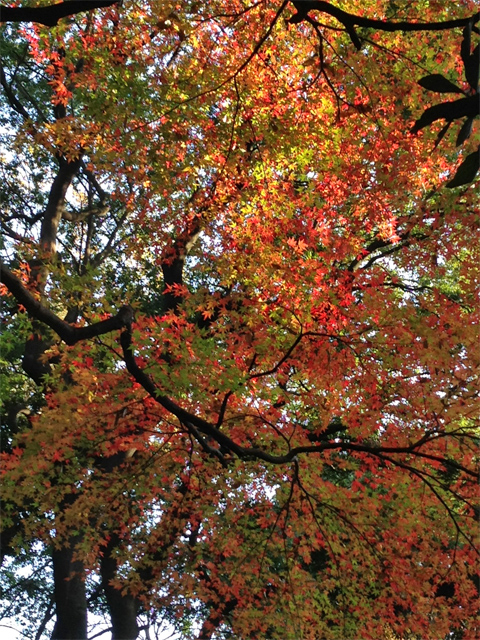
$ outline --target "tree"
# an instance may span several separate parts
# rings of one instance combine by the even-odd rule
[[[3,539],[7,596],[24,591],[18,567],[32,567],[30,582],[43,626],[31,638],[46,634],[55,603],[53,638],[87,638],[87,609],[109,615],[113,639],[136,638],[147,626],[152,634],[165,619],[185,638],[285,638],[472,637],[476,620],[475,543],[478,369],[478,213],[472,181],[477,170],[472,131],[478,124],[478,19],[473,3],[313,2],[97,2],[31,3],[2,9],[2,229],[2,272],[7,349],[2,364],[6,403],[3,445]],[[51,591],[33,579],[40,565],[51,571]],[[431,91],[463,94],[440,104]],[[446,125],[463,118],[460,131]]]

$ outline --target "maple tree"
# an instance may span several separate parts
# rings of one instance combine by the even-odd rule
[[[138,0],[51,3],[43,0],[2,6],[0,138],[2,143],[2,294],[5,306],[1,375],[4,404],[2,452],[4,584],[12,615],[25,615],[16,599],[33,598],[35,623],[29,637],[45,637],[54,618],[53,638],[86,638],[88,610],[107,615],[113,639],[160,636],[164,620],[183,638],[470,638],[477,632],[476,515],[478,511],[478,209],[473,182],[477,171],[479,32],[474,3],[363,1],[166,2]]]

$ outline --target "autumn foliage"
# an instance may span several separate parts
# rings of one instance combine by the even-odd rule
[[[94,634],[87,624],[87,612],[105,616],[113,639],[160,638],[164,624],[180,638],[309,640],[474,638],[478,606],[478,321],[479,210],[474,181],[478,166],[478,19],[474,2],[391,2],[386,0],[165,2],[160,0],[51,3],[16,1],[3,13],[0,124],[3,218],[1,282],[5,313],[0,368],[4,406],[2,453],[4,578],[8,615],[26,616],[32,638],[75,639]],[[21,573],[42,565],[46,579],[27,592]],[[31,601],[34,623],[21,608]]]

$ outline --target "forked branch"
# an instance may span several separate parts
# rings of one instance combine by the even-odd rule
[[[21,280],[0,262],[0,280],[14,297],[18,303],[24,307],[30,316],[50,327],[67,345],[74,345],[80,341],[103,335],[130,325],[133,320],[133,309],[128,305],[121,307],[117,314],[106,320],[82,327],[75,327],[60,318],[37,299],[24,285]]]

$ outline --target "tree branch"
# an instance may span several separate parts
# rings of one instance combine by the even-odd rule
[[[60,19],[69,16],[99,8],[108,7],[121,2],[121,0],[71,0],[67,2],[56,3],[48,6],[40,7],[8,7],[0,4],[0,23],[15,22],[35,22],[50,27],[57,25]]]
[[[9,103],[12,108],[23,117],[27,121],[31,119],[29,114],[21,102],[17,98],[12,90],[11,85],[7,81],[3,66],[0,63],[0,83],[4,90],[7,97]],[[0,14],[3,9],[0,8]]]
[[[202,221],[201,216],[196,216],[188,221],[185,229],[175,240],[167,255],[161,265],[164,281],[164,303],[167,310],[176,310],[183,300],[178,295],[172,287],[183,285],[183,272],[186,258],[201,234],[202,226]],[[199,189],[196,189],[188,201],[189,205],[198,197]],[[199,211],[203,211],[203,206]]]
[[[52,184],[46,209],[43,217],[41,231],[41,248],[46,251],[49,256],[53,256],[56,251],[56,242],[58,226],[63,215],[65,198],[66,193],[70,185],[80,166],[80,160],[67,161],[61,155],[58,159],[60,167],[57,174]]]
[[[244,457],[244,448],[238,445],[230,438],[214,427],[214,425],[182,408],[167,396],[163,395],[152,380],[136,363],[132,348],[132,337],[130,331],[126,330],[121,334],[120,341],[127,369],[137,382],[162,406],[187,426],[192,425],[203,434],[211,437],[222,446],[241,457]]]
[[[405,454],[437,462],[443,462],[442,458],[421,452],[419,448],[428,443],[432,438],[426,436],[411,445],[394,447],[388,446],[372,446],[354,442],[336,441],[323,442],[317,445],[307,445],[295,447],[282,455],[273,455],[258,447],[242,447],[211,423],[182,408],[167,396],[163,395],[153,381],[136,363],[132,348],[131,332],[128,328],[121,335],[120,340],[127,369],[138,383],[162,406],[187,426],[192,425],[201,433],[213,438],[219,445],[242,459],[255,459],[274,464],[284,464],[296,460],[297,456],[303,454],[321,453],[327,450],[339,450],[365,453],[377,457],[387,454]],[[470,476],[477,478],[477,473],[457,463],[455,467]],[[331,429],[331,434],[344,429],[337,429],[336,422]],[[199,440],[194,428],[191,433]],[[330,426],[324,431],[324,435],[330,432]]]
[[[136,363],[132,348],[132,338],[130,327],[133,320],[133,309],[129,306],[122,307],[116,315],[106,320],[84,327],[73,327],[67,322],[61,319],[41,303],[25,288],[20,279],[4,266],[0,265],[0,280],[20,304],[24,306],[29,314],[53,329],[64,342],[69,345],[126,327],[120,338],[124,359],[128,370],[137,382],[162,406],[186,425],[193,425],[192,434],[198,440],[197,431],[214,439],[219,445],[242,459],[256,459],[275,464],[283,464],[295,460],[299,454],[320,453],[326,450],[338,450],[362,452],[379,457],[385,454],[408,454],[438,462],[443,461],[439,457],[423,453],[418,449],[430,439],[426,438],[407,446],[391,447],[376,447],[350,442],[326,442],[316,445],[298,446],[281,455],[273,455],[260,448],[254,447],[242,447],[211,423],[184,409],[168,397],[163,395],[152,380]],[[456,463],[456,468],[475,478],[476,473]]]
[[[80,211],[70,211],[64,210],[61,217],[65,220],[73,222],[80,222],[85,220],[91,216],[103,217],[108,214],[110,208],[107,204],[102,206],[100,206],[88,209],[84,209]]]
[[[287,21],[294,24],[304,20],[311,21],[308,15],[309,11],[318,11],[328,14],[337,19],[344,25],[348,33],[352,36],[351,30],[356,26],[389,32],[404,31],[404,32],[423,31],[438,31],[467,26],[469,24],[474,24],[480,20],[480,12],[468,17],[440,22],[412,22],[408,21],[390,22],[367,18],[348,13],[326,1],[320,0],[293,0],[292,4],[298,12]]]
[[[133,309],[129,306],[123,306],[116,315],[106,320],[83,327],[75,327],[60,318],[38,300],[28,291],[19,278],[12,273],[7,267],[0,263],[0,280],[15,298],[18,303],[22,305],[30,316],[50,327],[68,345],[73,345],[82,340],[90,339],[129,326],[133,320]]]

